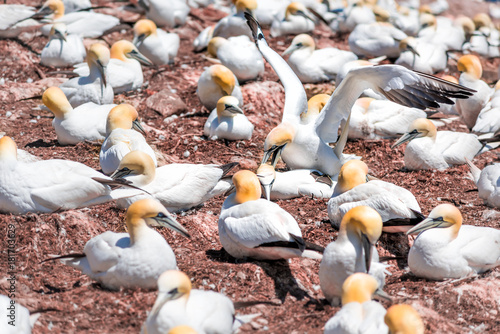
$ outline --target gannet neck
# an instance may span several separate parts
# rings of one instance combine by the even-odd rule
[[[409,305],[401,304],[397,304],[399,305],[394,305],[389,308],[384,318],[385,322],[389,328],[389,334],[424,334],[424,325],[422,320],[420,316],[416,310]]]
[[[138,241],[145,236],[148,232],[149,227],[147,226],[146,222],[143,218],[128,212],[127,211],[126,222],[127,230],[130,236],[130,246],[132,246]]]
[[[0,162],[8,162],[17,161],[17,146],[13,139],[7,136],[3,136],[5,137],[0,138]]]
[[[474,33],[475,29],[475,25],[473,21],[473,20],[468,17],[464,16],[460,16],[454,21],[454,25],[461,27],[464,32],[464,35],[468,40],[473,33]]]
[[[378,283],[376,279],[372,276],[368,274],[364,273],[356,273],[349,276],[344,282],[342,286],[342,305],[345,305],[349,303],[354,302],[363,303],[371,300],[373,295],[378,287]]]
[[[67,98],[61,89],[57,87],[50,87],[43,93],[42,97],[42,101],[47,108],[54,114],[57,119],[64,119],[66,115],[68,115],[73,109]]]
[[[236,193],[234,199],[238,204],[241,204],[250,201],[258,200],[261,196],[261,188],[259,180],[257,176],[253,172],[246,170],[242,170],[233,175],[232,181],[236,189]]]
[[[110,176],[113,178],[119,178],[123,177],[132,182],[133,186],[141,187],[150,184],[155,179],[156,169],[153,159],[147,154],[141,151],[131,151],[124,156],[120,162],[119,166],[115,172]]]
[[[97,79],[101,80],[101,94],[106,84],[106,68],[109,62],[110,58],[110,53],[109,49],[105,46],[99,43],[94,43],[90,48],[87,54],[87,61],[89,68],[89,77],[92,81]]]
[[[326,104],[330,97],[330,95],[326,94],[317,94],[310,98],[308,102],[308,107],[306,115],[310,116],[309,115],[313,116],[318,115]]]

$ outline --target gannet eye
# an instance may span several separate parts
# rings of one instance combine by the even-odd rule
[[[158,213],[157,217],[160,218],[164,218],[167,216],[163,213],[161,212],[159,213]]]
[[[304,43],[300,42],[296,44],[297,47],[301,47],[304,45],[302,44]]]

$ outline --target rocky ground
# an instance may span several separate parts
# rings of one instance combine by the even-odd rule
[[[108,230],[124,232],[124,212],[109,204],[90,208],[51,214],[0,215],[1,272],[6,272],[6,232],[8,223],[15,224],[17,253],[17,301],[33,312],[42,312],[33,333],[138,333],[154,302],[157,292],[138,290],[108,291],[73,269],[56,262],[39,263],[50,255],[80,252],[89,239]],[[144,69],[145,85],[141,91],[115,97],[115,103],[128,102],[137,107],[148,132],[148,140],[158,151],[161,163],[224,163],[239,161],[242,168],[255,169],[262,156],[263,141],[269,130],[280,122],[284,96],[283,88],[268,64],[262,79],[243,85],[244,111],[255,125],[253,140],[225,143],[202,138],[202,128],[209,111],[202,107],[195,93],[197,80],[204,67],[211,64],[204,53],[194,53],[191,44],[201,29],[223,17],[224,13],[209,8],[194,9],[185,26],[173,30],[181,36],[181,48],[173,66]],[[237,304],[237,314],[255,314],[256,318],[241,327],[241,332],[300,333],[321,333],[325,323],[338,309],[327,305],[319,287],[319,261],[305,259],[271,262],[259,261],[236,261],[223,250],[218,240],[217,221],[224,198],[218,197],[195,209],[178,215],[178,219],[192,234],[190,241],[167,230],[160,230],[175,251],[179,268],[193,278],[193,288],[221,291]],[[19,147],[43,159],[71,159],[99,170],[98,147],[85,142],[71,148],[58,145],[52,125],[51,114],[38,109],[43,89],[61,82],[65,76],[39,65],[39,54],[48,40],[38,32],[22,33],[19,41],[0,39],[0,130],[15,140]],[[385,290],[399,303],[408,303],[415,307],[423,317],[428,333],[500,333],[500,272],[498,268],[477,278],[455,282],[431,282],[413,277],[403,261],[391,261]],[[438,204],[449,202],[459,207],[467,224],[500,228],[500,211],[485,206],[478,197],[473,183],[467,179],[467,166],[458,166],[442,172],[425,171],[409,172],[403,169],[403,147],[391,150],[392,140],[347,142],[346,152],[360,155],[369,166],[371,174],[409,189],[417,198],[425,215]],[[325,246],[336,238],[338,232],[329,225],[325,200],[301,198],[277,203],[296,218],[306,239]],[[380,255],[405,255],[408,250],[407,237],[383,235],[378,246]],[[319,25],[313,35],[319,47],[334,46],[347,49],[346,36],[332,36],[327,27]],[[454,1],[449,14],[477,12],[486,8],[484,3]],[[305,86],[309,96],[334,90],[331,83]],[[103,41],[110,43],[123,38],[131,40],[132,30],[126,29],[105,36]],[[495,151],[476,157],[475,162],[480,168],[499,159]],[[291,42],[292,36],[270,40],[271,47],[282,52]],[[499,60],[483,61],[486,73],[495,81]],[[445,127],[449,130],[467,131],[462,123],[456,121]],[[139,15],[128,13],[119,15],[124,22],[134,22]],[[0,293],[7,294],[7,276],[0,279]],[[116,14],[116,4],[111,4],[112,8],[101,11]],[[173,94],[175,103],[166,102],[164,96]],[[454,64],[450,62],[450,74],[457,75]],[[25,4],[40,5],[39,1],[24,0]],[[262,302],[247,307],[248,302]]]

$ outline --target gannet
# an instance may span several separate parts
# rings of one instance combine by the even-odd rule
[[[142,72],[141,63],[145,65],[153,65],[151,61],[142,54],[138,50],[134,44],[125,40],[114,42],[110,50],[110,59],[106,69],[107,77],[107,84],[112,87],[114,94],[117,94],[138,89],[142,87],[144,77]],[[75,66],[74,72],[81,76],[89,76],[89,67],[87,63],[83,63]]]
[[[184,0],[169,0],[168,2],[163,0],[147,0],[142,2],[146,10],[146,17],[151,20],[155,22],[159,26],[166,26],[172,28],[178,26],[184,25],[186,21],[188,15],[190,11],[190,8]]]
[[[282,123],[272,130],[268,135],[264,144],[264,156],[262,163],[266,162],[271,155],[275,156],[274,166],[280,151],[285,162],[291,169],[315,169],[330,175],[335,175],[339,170],[343,162],[342,153],[346,138],[339,142],[334,150],[327,144],[337,141],[338,129],[343,119],[347,119],[353,104],[364,90],[370,88],[391,100],[411,106],[423,109],[430,106],[440,106],[437,102],[450,103],[449,97],[465,97],[471,94],[468,89],[445,81],[435,77],[411,71],[397,65],[368,66],[349,71],[345,78],[335,91],[315,122],[300,124],[300,114],[307,110],[307,98],[302,84],[288,64],[273,50],[269,47],[258,24],[252,16],[247,14],[248,23],[252,29],[258,48],[277,73],[285,88],[285,104]],[[341,132],[347,134],[346,130]]]
[[[233,333],[232,329],[235,313],[233,302],[225,295],[212,291],[192,289],[192,285],[188,276],[182,272],[177,270],[168,270],[161,274],[158,280],[158,296],[152,309],[142,329],[142,333],[146,334],[164,334],[176,326],[183,325],[188,325],[200,333]]]
[[[368,180],[368,166],[363,162],[359,160],[350,160],[343,165],[338,176],[338,181],[335,187],[332,197],[328,202],[328,214],[331,222],[334,227],[339,228],[342,219],[347,212],[353,208],[361,205],[368,206],[376,210],[381,216],[383,223],[383,231],[392,233],[401,232],[405,232],[411,227],[424,219],[419,205],[414,195],[408,190],[391,183],[380,180]]]
[[[409,305],[400,304],[390,306],[387,310],[384,320],[389,329],[389,334],[424,334],[425,328],[422,320],[420,316],[416,310]]]
[[[319,115],[319,114],[328,101],[331,95],[325,94],[316,94],[309,99],[307,103],[307,111],[300,113],[300,119],[301,123],[305,124],[309,124],[310,122],[314,122]]]
[[[264,61],[260,53],[253,42],[245,35],[227,38],[215,37],[210,40],[207,49],[210,55],[219,59],[222,64],[232,71],[240,83],[250,80],[256,79],[258,75],[262,74],[264,71]]]
[[[63,83],[59,87],[64,93],[73,107],[75,107],[88,102],[93,102],[97,104],[109,104],[113,103],[113,88],[107,82],[107,67],[110,57],[110,53],[107,47],[99,43],[95,43],[89,48],[87,55],[87,61],[90,71],[89,76],[83,77],[73,78]]]
[[[340,50],[336,48],[327,48],[315,50],[315,43],[312,37],[306,34],[301,34],[294,37],[291,44],[281,56],[290,55],[287,62],[298,77],[302,83],[314,83],[324,81],[335,80],[337,74],[344,63],[349,61],[356,60],[357,56],[350,51]]]
[[[35,28],[41,24],[34,19],[30,18],[35,15],[36,11],[34,7],[18,4],[6,4],[5,3],[0,5],[0,38],[17,38],[24,29]]]
[[[400,55],[399,42],[408,37],[405,33],[390,24],[383,22],[372,22],[374,23],[360,24],[356,26],[349,36],[348,41],[350,50],[358,56],[363,57],[375,57],[386,56],[389,58],[396,58]]]
[[[252,171],[242,170],[233,175],[233,183],[237,192],[232,194],[224,201],[219,218],[218,225],[220,242],[226,251],[235,258],[244,258],[248,257],[258,259],[269,260],[286,259],[296,257],[307,257],[321,260],[322,247],[303,240],[301,231],[295,219],[275,203],[261,198],[261,186],[257,177]]]
[[[355,273],[346,278],[342,286],[342,307],[325,325],[324,334],[359,334],[363,333],[378,334],[388,334],[388,328],[384,321],[386,310],[380,303],[371,300],[373,296],[378,296],[386,299],[391,300],[389,296],[379,287],[379,284],[373,276],[363,273]]]
[[[161,29],[158,29],[155,23],[150,20],[143,19],[136,22],[134,26],[134,36],[133,43],[143,55],[156,65],[172,64],[173,63],[178,51],[180,43],[180,39],[178,35],[174,33],[168,33]]]
[[[235,75],[226,67],[222,65],[212,65],[203,72],[198,80],[197,94],[202,104],[209,110],[216,108],[218,100],[223,96],[230,95],[238,99],[239,104],[242,105],[243,101],[241,90]]]
[[[479,13],[474,16],[473,19],[475,30],[470,37],[470,41],[463,45],[463,50],[465,53],[472,52],[476,53],[484,57],[489,58],[500,57],[499,43],[500,33],[495,27],[490,17],[484,13]]]
[[[206,165],[200,164],[171,164],[155,168],[155,163],[148,154],[140,151],[132,151],[124,156],[116,170],[110,177],[117,181],[116,185],[131,185],[144,190],[148,195],[142,194],[116,203],[121,207],[126,207],[139,199],[152,196],[161,202],[171,213],[190,209],[199,205],[211,198],[222,194],[230,188],[231,184],[223,178],[237,163],[232,163],[220,166],[213,164]]]
[[[86,207],[93,205],[100,204],[123,197],[131,196],[141,193],[134,189],[122,189],[112,190],[107,186],[92,179],[94,177],[105,178],[104,175],[83,164],[73,161],[56,159],[31,162],[17,161],[17,148],[15,142],[9,137],[5,136],[0,139],[0,212],[16,214],[23,214],[29,212],[38,212],[47,213],[64,210]]]
[[[207,27],[201,31],[199,35],[194,39],[193,43],[194,51],[198,52],[201,51],[207,47],[210,40],[214,37],[213,35],[213,31],[216,25],[212,25]]]
[[[474,133],[495,133],[500,130],[500,81],[497,82],[494,88],[495,90],[493,94],[488,102],[481,110],[478,115],[474,125],[471,131]]]
[[[291,1],[285,0],[257,0],[257,8],[253,12],[254,15],[259,22],[267,26],[270,26],[275,18],[285,14],[286,8]]]
[[[31,315],[28,309],[14,300],[5,295],[0,294],[0,315],[3,320],[0,323],[0,331],[4,334],[31,334],[34,325],[41,313]]]
[[[68,13],[84,10],[90,9],[92,6],[90,0],[62,0],[65,8],[65,12]]]
[[[64,4],[61,0],[47,0],[36,15],[45,17],[44,22],[49,23],[41,27],[42,34],[48,36],[54,23],[66,23],[68,34],[77,34],[89,38],[95,38],[99,37],[108,30],[116,26],[120,23],[119,19],[113,16],[89,11],[78,11],[66,14]]]
[[[208,118],[204,126],[204,135],[214,140],[218,139],[235,140],[247,140],[251,139],[254,127],[254,125],[247,119],[239,105],[238,99],[232,96],[225,96],[220,98],[215,109],[212,112]]]
[[[256,0],[236,0],[235,3],[236,13],[223,18],[218,22],[214,28],[213,33],[213,37],[219,36],[225,38],[236,36],[246,35],[247,37],[251,38],[251,31],[245,23],[244,12],[252,13],[253,10],[257,8],[257,4]]]
[[[50,87],[42,94],[42,100],[45,106],[53,113],[55,117],[52,124],[56,133],[59,144],[64,145],[75,145],[83,141],[104,141],[106,134],[106,122],[109,111],[117,105],[113,104],[99,105],[90,102],[86,103],[75,108],[72,107],[62,90],[57,87]]]
[[[482,273],[500,265],[500,230],[486,227],[467,225],[462,225],[462,216],[458,208],[450,204],[441,204],[434,208],[426,219],[408,231],[407,234],[415,234],[420,233],[411,247],[408,258],[408,264],[412,273],[419,277],[435,280],[450,278],[458,279]]]
[[[292,34],[298,34],[307,33],[313,31],[315,24],[315,20],[311,16],[309,12],[303,4],[299,2],[292,2],[287,6],[284,19],[282,20],[275,17],[271,25],[270,32],[270,37],[275,37]]]
[[[276,172],[273,166],[268,164],[261,164],[257,170],[256,174],[264,190],[265,197],[269,200],[288,199],[304,196],[316,198],[330,198],[333,192],[336,182],[329,177],[315,170],[300,169],[283,172]]]
[[[101,167],[104,173],[109,175],[114,172],[118,167],[122,158],[128,153],[135,150],[142,151],[150,156],[153,160],[156,167],[157,161],[156,156],[153,150],[148,144],[144,138],[145,132],[139,122],[137,110],[132,106],[128,104],[120,104],[112,109],[108,115],[106,123],[106,138],[101,147],[99,158]]]
[[[420,17],[421,30],[420,28],[418,35],[419,40],[423,40],[429,43],[442,46],[447,50],[461,51],[464,43],[470,38],[474,31],[475,27],[473,21],[469,18],[462,15],[449,24],[445,24],[439,23],[434,15],[426,13],[422,13]]]
[[[467,160],[467,164],[468,164],[472,174],[472,178],[478,189],[478,196],[484,200],[484,202],[493,207],[500,208],[500,164],[495,164],[486,166],[482,171],[469,160]]]
[[[326,247],[320,266],[319,275],[321,288],[327,300],[334,305],[338,305],[340,300],[342,285],[347,277],[356,272],[368,273],[374,276],[377,280],[380,288],[384,286],[386,266],[378,262],[378,253],[375,246],[382,232],[383,223],[379,214],[372,208],[365,206],[358,206],[348,211],[344,216],[341,223],[338,238]]]
[[[32,154],[25,150],[19,149],[17,149],[17,160],[24,163],[29,163],[38,161],[42,160],[42,159]],[[0,132],[0,137],[1,139],[4,135],[5,137],[5,132]]]
[[[422,39],[416,39],[413,37],[408,37],[400,41],[399,46],[401,52],[399,57],[395,62],[395,64],[400,65],[413,70],[429,74],[431,74],[442,71],[447,67],[447,55],[445,47],[442,45],[430,43]]]
[[[361,24],[372,23],[376,21],[376,18],[371,6],[368,6],[368,1],[354,1],[341,12],[335,20],[331,22],[330,27],[335,31],[339,31],[342,33],[349,33],[353,31],[357,25]]]
[[[70,254],[50,259],[51,260],[59,259],[63,263],[81,271],[92,279],[97,281],[103,286],[112,290],[118,290],[122,288],[137,288],[152,289],[156,287],[156,281],[163,272],[177,268],[174,252],[162,235],[152,228],[154,226],[167,227],[179,233],[185,237],[190,238],[189,234],[185,228],[173,218],[165,208],[156,200],[150,198],[141,200],[134,203],[127,209],[125,221],[128,233],[119,233],[108,231],[89,240],[86,244],[81,254]]]
[[[407,133],[406,133],[395,143],[391,146],[394,148],[406,142],[409,142],[405,149],[404,158],[405,167],[409,170],[434,169],[443,170],[453,165],[466,164],[466,158],[470,160],[483,149],[483,145],[478,139],[476,135],[468,133],[447,131],[437,131],[436,127],[430,120],[421,118],[412,122]]]
[[[41,54],[41,65],[53,67],[67,67],[84,61],[86,53],[82,38],[78,35],[72,34],[68,35],[66,25],[62,23],[57,23],[52,26],[49,37],[49,41],[45,46]]]

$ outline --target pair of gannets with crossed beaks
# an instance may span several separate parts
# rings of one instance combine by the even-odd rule
[[[334,150],[327,144],[337,142],[338,136],[338,129],[342,121],[347,119],[354,103],[364,90],[370,88],[393,101],[413,107],[424,109],[428,107],[438,107],[440,103],[452,103],[448,98],[455,97],[466,98],[473,93],[468,88],[457,85],[432,76],[414,72],[403,67],[395,65],[370,66],[351,70],[333,94],[316,121],[304,125],[300,121],[300,115],[307,110],[307,97],[304,89],[299,79],[285,61],[273,50],[268,46],[258,22],[250,15],[246,14],[247,19],[257,45],[264,57],[273,67],[285,88],[285,104],[282,122],[268,134],[264,144],[264,164],[273,154],[276,165],[277,152],[281,152],[281,156],[290,169],[315,169],[330,175],[336,175],[344,161],[342,153],[346,140],[339,141]]]

